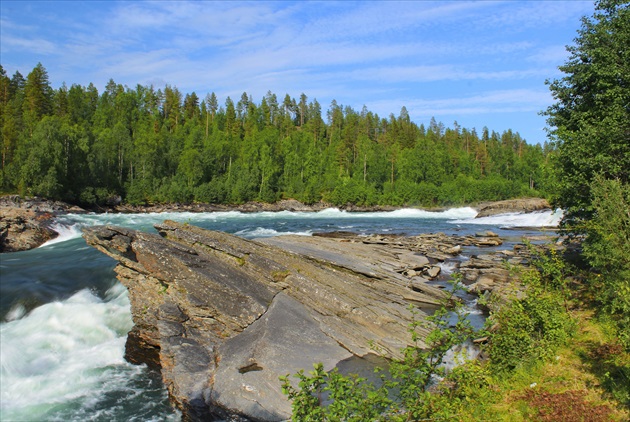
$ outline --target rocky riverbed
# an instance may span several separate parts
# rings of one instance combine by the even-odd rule
[[[119,261],[115,271],[120,281],[128,288],[134,326],[127,339],[126,359],[159,367],[173,403],[182,410],[185,420],[208,420],[226,418],[263,421],[278,421],[290,418],[290,404],[281,392],[277,377],[303,369],[310,370],[314,362],[322,362],[327,370],[341,366],[348,360],[377,353],[387,358],[396,357],[411,340],[407,328],[412,319],[430,314],[446,295],[436,280],[441,270],[440,263],[454,259],[466,248],[499,247],[503,241],[491,231],[469,236],[447,236],[439,233],[414,236],[357,235],[339,232],[322,236],[281,236],[253,241],[172,221],[157,225],[158,235],[116,227],[102,226],[83,229],[87,243]],[[460,265],[466,284],[480,295],[498,292],[517,280],[504,268],[504,261],[528,262],[526,250],[520,246],[508,250],[473,256]],[[414,317],[408,306],[412,304],[419,314]],[[420,338],[425,337],[429,330],[420,328]]]

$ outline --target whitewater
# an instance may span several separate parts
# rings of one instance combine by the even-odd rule
[[[132,326],[127,290],[116,280],[113,270],[115,261],[86,245],[81,236],[81,227],[108,224],[155,232],[153,225],[168,219],[232,233],[247,238],[267,237],[288,234],[310,236],[314,233],[343,230],[366,234],[387,233],[411,235],[440,232],[463,235],[491,229],[503,237],[517,241],[523,236],[539,234],[540,229],[556,227],[563,213],[548,211],[525,214],[507,214],[476,219],[476,210],[466,207],[437,212],[409,209],[386,212],[350,212],[334,209],[317,212],[275,212],[243,213],[239,212],[119,214],[70,214],[58,217],[53,226],[60,236],[34,250],[0,255],[0,421],[28,420],[65,421],[74,420],[176,421],[181,417],[169,405],[166,391],[158,373],[143,366],[131,365],[123,359],[126,335]],[[453,263],[443,263],[444,274],[452,271]]]

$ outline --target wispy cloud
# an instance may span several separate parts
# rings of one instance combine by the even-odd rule
[[[514,89],[510,90],[489,91],[470,96],[463,96],[434,99],[410,98],[393,101],[389,100],[370,102],[368,108],[382,111],[387,116],[387,110],[397,115],[402,106],[406,107],[411,116],[420,120],[427,120],[431,117],[450,116],[466,116],[484,114],[491,114],[502,115],[519,112],[536,113],[547,106],[551,98],[550,93],[544,90]]]
[[[398,66],[390,67],[386,66],[366,68],[351,72],[350,76],[355,79],[376,81],[377,80],[394,83],[407,82],[413,82],[420,83],[425,82],[448,81],[483,80],[510,80],[521,79],[536,76],[544,76],[547,72],[542,69],[507,70],[497,71],[474,71],[452,65],[437,65],[435,66]]]
[[[17,37],[9,35],[2,35],[2,48],[3,52],[8,53],[15,51],[25,51],[29,53],[47,55],[58,53],[58,48],[54,43],[44,39],[38,38]]]
[[[381,115],[397,113],[404,104],[418,120],[433,115],[483,116],[492,120],[494,116],[523,115],[532,115],[552,101],[542,81],[557,74],[557,67],[567,57],[563,45],[573,38],[581,15],[591,13],[591,2],[556,1],[467,1],[247,2],[152,1],[132,2],[30,2],[3,0],[0,4],[2,65],[25,73],[39,60],[46,66],[53,83],[94,83],[101,90],[110,78],[132,87],[136,84],[170,84],[185,92],[196,91],[200,97],[213,90],[220,98],[239,97],[244,90],[259,100],[269,90],[280,95],[298,96],[303,92],[326,107],[334,97],[340,103],[359,108],[364,104]]]
[[[547,64],[558,65],[564,62],[568,58],[568,53],[565,46],[557,45],[543,47],[532,52],[533,53],[526,58],[526,61],[541,64]]]
[[[535,1],[513,2],[509,1],[504,3],[504,7],[498,9],[497,12],[487,15],[483,22],[495,30],[523,31],[543,27],[547,25],[557,25],[568,21],[573,22],[578,19],[583,15],[591,12],[593,7],[592,2],[585,1],[563,0],[557,0],[553,1]]]

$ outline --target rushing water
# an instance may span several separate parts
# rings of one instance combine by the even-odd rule
[[[363,233],[415,234],[440,232],[462,235],[491,229],[503,237],[517,241],[524,235],[537,233],[532,227],[555,226],[561,217],[560,213],[543,212],[527,214],[513,214],[475,219],[476,212],[470,208],[459,208],[437,213],[408,209],[390,212],[352,213],[331,209],[313,213],[300,212],[252,213],[229,212],[199,213],[103,214],[66,215],[58,218],[55,228],[61,236],[34,250],[0,255],[0,364],[0,420],[5,421],[115,421],[152,421],[176,420],[180,417],[169,405],[159,374],[144,367],[128,364],[123,358],[126,333],[133,327],[126,290],[116,279],[113,270],[116,261],[87,246],[81,236],[81,226],[112,224],[154,232],[153,224],[169,219],[232,233],[247,238],[266,237],[287,234],[311,235],[315,232],[342,230]],[[443,267],[447,272],[453,268],[447,263]]]

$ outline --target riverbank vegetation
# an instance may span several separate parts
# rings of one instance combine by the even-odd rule
[[[531,145],[510,129],[500,133],[487,129],[463,128],[455,122],[448,127],[432,118],[427,126],[413,122],[404,106],[397,115],[379,116],[364,107],[359,111],[332,101],[327,110],[303,93],[297,100],[287,95],[282,98],[271,92],[258,101],[246,93],[237,99],[226,98],[222,105],[214,92],[202,99],[195,92],[183,93],[173,86],[156,89],[152,86],[127,87],[110,80],[102,93],[92,84],[51,87],[45,66],[39,64],[24,78],[19,71],[10,77],[0,66],[0,115],[1,149],[0,188],[6,193],[45,197],[85,206],[121,200],[130,204],[199,202],[221,204],[239,204],[250,201],[272,202],[289,197],[308,204],[321,200],[336,205],[449,205],[546,195],[548,183],[544,169],[548,146]]]
[[[406,109],[386,117],[332,102],[323,116],[321,105],[303,94],[296,100],[287,95],[281,100],[271,92],[257,102],[245,92],[236,103],[228,97],[222,106],[212,92],[202,100],[195,93],[183,94],[176,87],[124,86],[111,81],[100,94],[94,85],[51,88],[45,68],[40,63],[24,78],[18,71],[10,78],[0,67],[1,190],[41,196],[89,206],[119,198],[130,204],[174,202],[242,203],[253,200],[269,202],[292,197],[308,204],[322,200],[332,204],[449,205],[522,196],[545,195],[566,212],[560,234],[575,246],[573,259],[555,252],[553,245],[538,255],[534,269],[523,276],[522,294],[494,309],[485,332],[473,336],[484,338],[483,359],[468,362],[446,373],[440,365],[446,351],[472,334],[461,318],[457,325],[446,324],[445,310],[428,320],[437,328],[427,340],[429,348],[412,347],[405,349],[402,360],[393,363],[379,385],[325,370],[318,364],[310,374],[298,374],[299,386],[283,380],[296,420],[593,420],[628,420],[630,413],[630,52],[630,3],[618,0],[598,0],[594,16],[585,18],[566,63],[559,68],[565,76],[548,83],[555,102],[546,112],[550,129],[550,144],[529,146],[517,133],[462,128],[454,122],[449,128],[433,119],[426,127],[412,122]]]

